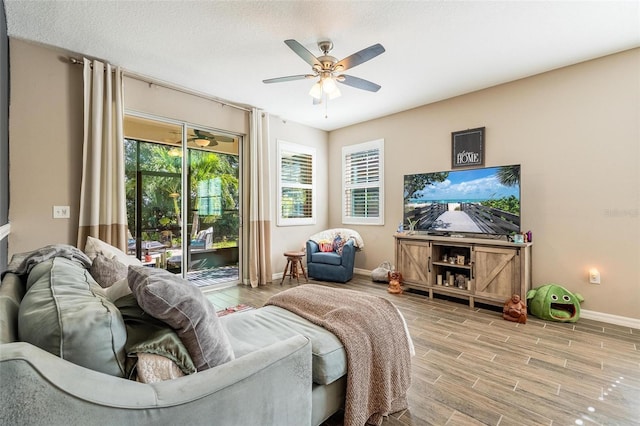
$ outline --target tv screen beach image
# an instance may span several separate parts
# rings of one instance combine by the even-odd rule
[[[520,232],[520,165],[476,169],[406,175],[404,179],[404,229],[437,233],[479,233],[505,235]]]

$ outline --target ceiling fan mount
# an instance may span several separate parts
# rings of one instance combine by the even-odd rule
[[[374,83],[354,76],[342,74],[342,72],[368,61],[385,52],[384,46],[376,44],[355,53],[341,60],[329,55],[334,46],[330,40],[321,40],[317,44],[323,55],[316,57],[296,40],[288,39],[284,43],[312,67],[312,74],[295,75],[262,80],[265,84],[313,78],[319,78],[312,88],[310,94],[314,99],[314,104],[320,103],[323,96],[331,98],[340,96],[339,90],[334,83],[338,82],[356,88],[372,92],[376,92],[382,87]]]
[[[333,48],[333,43],[329,40],[323,40],[325,41],[320,41],[317,43],[319,48],[323,53],[324,55],[328,55],[328,54]]]

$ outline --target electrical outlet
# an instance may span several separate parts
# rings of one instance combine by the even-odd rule
[[[589,282],[592,284],[600,284],[601,280],[600,274],[598,270],[595,269],[591,269],[589,272]]]
[[[53,217],[54,219],[65,218],[70,218],[70,207],[68,206],[53,206]]]

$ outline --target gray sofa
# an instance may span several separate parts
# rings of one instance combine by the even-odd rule
[[[346,382],[346,356],[341,343],[333,334],[283,309],[272,306],[225,316],[219,318],[235,354],[235,359],[212,368],[172,380],[146,384],[80,366],[31,344],[20,340],[18,322],[20,306],[25,295],[26,278],[7,272],[0,286],[0,381],[2,388],[0,399],[0,424],[130,425],[165,424],[199,425],[248,425],[252,424],[303,425],[318,425],[341,408],[344,402]],[[91,358],[92,354],[84,353],[84,357]]]

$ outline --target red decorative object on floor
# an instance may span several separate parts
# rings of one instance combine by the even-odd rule
[[[223,309],[216,312],[218,317],[228,315],[233,313],[245,311],[255,309],[255,308],[249,305],[244,304],[241,304],[234,306]]]
[[[526,306],[518,294],[513,294],[511,298],[506,300],[503,309],[503,319],[510,321],[525,324],[527,320],[527,308]]]
[[[397,271],[388,271],[388,277],[389,281],[388,292],[394,294],[402,294],[403,290],[401,286],[402,278],[402,274]]]

